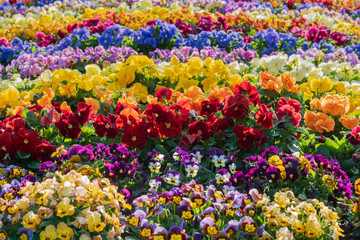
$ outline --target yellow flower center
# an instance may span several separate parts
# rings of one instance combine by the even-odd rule
[[[27,138],[26,140],[25,138],[24,143],[27,144],[28,142]]]

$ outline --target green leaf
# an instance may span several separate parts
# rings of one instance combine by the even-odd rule
[[[322,145],[318,147],[315,152],[317,153],[315,154],[320,154],[324,156],[325,157],[329,157],[330,153],[330,152],[327,146],[326,145]]]
[[[56,222],[52,221],[45,221],[40,224],[42,227],[46,227],[52,225],[56,226],[58,224]]]
[[[30,163],[27,165],[29,168],[35,169],[39,169],[41,165],[41,163],[39,162],[34,161]]]
[[[325,141],[326,146],[333,147],[331,148],[338,149],[339,148],[338,144],[337,144],[332,140],[330,138],[326,138],[326,143]]]
[[[253,29],[249,32],[249,36],[252,36],[256,34],[258,32],[254,29]]]
[[[352,113],[348,114],[348,116],[359,116],[360,114],[360,110],[356,111]]]

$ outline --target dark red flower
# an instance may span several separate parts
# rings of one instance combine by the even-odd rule
[[[123,130],[122,141],[122,142],[125,146],[130,147],[142,148],[143,147],[146,145],[147,137],[147,132],[146,128],[145,128],[140,125],[136,125]]]
[[[19,117],[18,117],[6,122],[6,131],[7,131],[13,134],[17,134],[18,132],[21,128],[25,128],[25,122],[23,118]],[[5,120],[4,121],[5,123]]]
[[[49,155],[55,151],[56,147],[45,140],[40,140],[37,146],[36,147],[35,151],[33,154],[35,159],[41,162],[51,161],[50,160]]]
[[[172,91],[171,90],[167,88],[165,88],[158,90],[155,94],[155,95],[158,99],[159,101],[163,101],[163,99],[167,99],[165,100],[169,101],[172,95]]]
[[[61,115],[60,119],[55,123],[55,125],[59,130],[62,135],[68,138],[75,139],[79,137],[82,131],[80,127],[80,124],[76,117],[74,113],[71,114],[67,115],[64,115],[66,114]]]
[[[278,111],[281,107],[285,105],[289,105],[293,107],[295,110],[295,112],[300,112],[300,110],[302,106],[299,102],[293,99],[288,99],[281,97],[280,98],[276,106],[276,110]]]
[[[216,112],[220,109],[221,105],[219,99],[213,99],[211,100],[206,100],[202,101],[201,106],[201,108],[199,112],[199,115],[208,115],[212,114]]]
[[[188,128],[188,134],[192,136],[196,136],[196,137],[200,138],[205,141],[209,139],[211,136],[210,130],[209,123],[202,121],[198,121],[190,124]]]
[[[191,106],[189,102],[185,100],[181,100],[176,103],[173,104],[168,108],[181,118],[181,122],[184,124],[188,123],[189,119],[189,113],[191,110]]]
[[[257,88],[255,86],[251,86],[250,82],[244,81],[239,84],[236,84],[234,88],[234,93],[235,95],[242,94],[248,97],[249,104],[254,104],[254,106],[259,105],[260,105],[260,100]]]
[[[0,136],[0,160],[4,160],[3,159],[8,152],[10,155],[14,155],[15,152],[12,146],[12,134],[8,132],[4,131],[6,132],[1,133]]]
[[[229,124],[227,120],[224,118],[216,118],[212,123],[211,128],[215,133],[221,136],[225,136],[225,134],[220,132],[223,131],[229,128]]]
[[[249,104],[248,100],[245,96],[241,94],[237,94],[236,96],[227,96],[224,100],[225,103],[222,112],[225,117],[240,119],[246,116],[249,112]]]
[[[83,102],[80,102],[77,107],[77,111],[76,116],[80,124],[82,125],[86,124],[89,120],[90,116],[93,112],[93,108],[92,105],[89,105]]]
[[[16,135],[14,135],[13,142],[14,149],[20,152],[25,154],[34,152],[39,142],[38,133],[35,131],[28,131],[24,129],[26,128],[20,128]]]
[[[118,134],[118,129],[116,125],[116,121],[117,117],[115,115],[111,114],[109,114],[109,117],[105,117],[104,115],[100,114],[96,117],[95,123],[94,121],[93,125],[96,133],[99,137],[107,136],[109,138],[115,138]]]
[[[168,113],[166,107],[160,104],[156,104],[150,104],[147,108],[144,113],[150,120],[154,120],[156,123],[160,123],[165,121],[167,117]]]
[[[260,107],[260,108],[255,114],[255,119],[257,119],[257,125],[261,125],[263,128],[270,129],[273,127],[273,115],[274,113],[270,111],[269,110],[265,104],[261,104]]]
[[[159,133],[163,136],[161,137],[166,137],[175,138],[179,136],[181,132],[182,129],[180,116],[176,116],[171,112],[169,112],[168,117],[165,121],[155,125],[159,130]]]
[[[241,147],[246,150],[250,150],[254,147],[254,143],[256,148],[259,146],[262,141],[263,137],[263,129],[258,130],[251,127],[247,128],[243,125],[236,125],[233,130],[235,134],[239,139],[236,143]]]

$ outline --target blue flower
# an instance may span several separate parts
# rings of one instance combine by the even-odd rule
[[[77,36],[80,41],[84,42],[90,37],[90,33],[88,29],[85,27],[79,29],[75,29],[73,33]]]
[[[210,39],[206,38],[205,39],[201,39],[197,41],[196,46],[198,49],[203,49],[203,48],[211,45],[211,43]]]
[[[302,51],[303,49],[305,51],[309,49],[310,47],[308,42],[304,42],[302,45],[301,49],[302,47]]]
[[[222,30],[218,32],[215,39],[216,39],[220,46],[223,47],[227,47],[228,43],[227,40],[228,42],[228,34],[227,34]]]
[[[103,35],[99,38],[98,39],[98,43],[102,45],[104,48],[108,48],[112,45],[113,41],[113,39],[112,35],[105,34],[101,34]]]
[[[295,53],[294,49],[293,48],[290,44],[285,44],[282,46],[282,50],[288,54],[289,55],[291,55]]]
[[[137,32],[139,33],[134,33],[132,36],[132,37],[135,43],[136,42],[138,44],[143,44],[144,40],[144,37],[141,32]]]
[[[69,37],[63,39],[59,42],[59,46],[60,50],[63,50],[64,49],[72,46],[72,39]]]
[[[5,64],[9,64],[11,60],[12,59],[8,56],[14,53],[14,49],[13,51],[10,47],[4,47],[6,48],[2,48],[1,61],[1,62]]]
[[[325,53],[334,53],[335,51],[335,47],[331,44],[325,44],[322,49]]]
[[[268,32],[264,38],[265,42],[266,41],[269,48],[273,48],[277,49],[278,48],[279,40],[279,35],[275,32]]]
[[[261,55],[269,55],[275,50],[272,48],[268,48],[266,49],[261,52]]]
[[[154,48],[156,47],[157,43],[156,39],[152,37],[146,37],[144,40],[144,44],[151,46]]]

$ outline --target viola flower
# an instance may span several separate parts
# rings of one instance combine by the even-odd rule
[[[195,208],[198,208],[204,205],[206,202],[205,198],[201,193],[197,192],[192,192],[190,196],[190,205]]]
[[[145,128],[139,125],[137,125],[124,130],[123,132],[122,139],[122,143],[126,146],[130,147],[134,147],[141,148],[145,146],[147,141],[147,132]]]
[[[212,122],[211,126],[211,130],[215,133],[221,136],[225,137],[225,134],[221,132],[227,130],[230,126],[228,122],[228,119],[224,118],[216,118],[214,115],[215,120]]]
[[[260,106],[260,99],[257,88],[255,86],[251,86],[250,82],[246,81],[242,81],[240,84],[236,84],[234,88],[234,95],[242,94],[248,97],[249,106],[251,104],[253,104],[255,107],[256,105]]]
[[[217,183],[221,184],[229,182],[230,180],[231,175],[230,174],[226,169],[220,169],[217,173],[215,177]]]
[[[12,146],[12,142],[13,142],[11,133],[10,133],[6,131],[2,133],[0,133],[0,159],[3,160],[6,154],[14,155],[15,153],[15,151]]]
[[[196,156],[198,160],[198,162],[201,162],[201,158],[202,159],[204,155],[204,151],[201,149],[191,149],[193,150],[189,151],[189,154],[192,155]]]
[[[167,239],[168,240],[184,240],[188,238],[188,235],[182,231],[182,229],[178,226],[173,226],[171,227],[170,228],[168,232]]]
[[[295,182],[299,176],[299,174],[296,168],[292,167],[286,167],[285,169],[286,173],[286,177],[292,181],[293,182]]]
[[[149,162],[149,167],[150,171],[154,173],[158,173],[161,167],[161,163],[157,160],[155,159],[151,159]]]
[[[56,231],[58,239],[59,237],[62,240],[66,240],[71,239],[74,235],[74,233],[71,227],[69,227],[66,223],[60,222],[57,226]]]
[[[90,117],[90,116],[93,112],[93,106],[91,105],[89,105],[83,102],[80,102],[77,107],[77,111],[76,116],[78,120],[81,125],[84,125],[89,121]]]
[[[240,171],[236,171],[234,175],[232,176],[230,180],[231,182],[234,186],[238,186],[242,184],[241,183],[244,178],[244,173]]]
[[[53,240],[57,239],[57,235],[56,228],[54,225],[50,225],[45,227],[45,230],[41,231],[40,234],[40,239],[49,239]]]
[[[80,124],[76,117],[74,113],[68,115],[64,115],[66,114],[61,115],[59,120],[55,123],[55,125],[59,130],[61,134],[65,137],[73,139],[77,139],[80,135],[82,131],[80,127]]]
[[[178,215],[179,217],[184,219],[187,220],[192,220],[194,217],[194,213],[192,209],[189,205],[183,204],[185,205],[180,205],[178,209]]]
[[[191,177],[192,178],[196,177],[197,174],[199,169],[200,169],[200,165],[197,163],[190,163],[185,165],[185,170],[187,174],[187,177]]]
[[[211,207],[206,208],[204,211],[202,211],[200,215],[201,219],[204,219],[208,217],[211,217],[215,223],[219,220],[219,216],[215,208]]]
[[[154,240],[167,240],[167,237],[168,233],[166,229],[163,227],[159,226],[157,227],[156,227],[151,237]]]
[[[227,224],[226,228],[223,230],[227,233],[228,237],[234,237],[238,231],[240,226],[240,223],[238,221],[234,220],[230,220]]]
[[[217,168],[218,167],[225,167],[226,164],[228,160],[225,155],[219,155],[221,156],[215,155],[214,154],[211,158],[211,160]]]
[[[256,148],[259,146],[264,139],[263,136],[263,129],[258,130],[251,127],[247,128],[243,125],[236,125],[233,130],[235,134],[239,139],[236,143],[241,147],[246,150],[250,150],[253,148],[254,142]]]
[[[147,239],[153,234],[156,227],[156,225],[150,225],[148,220],[146,219],[142,219],[140,227],[140,238],[144,238]]]
[[[56,148],[54,145],[52,145],[48,142],[44,140],[40,140],[38,144],[34,153],[33,154],[35,159],[41,162],[45,162],[50,160],[50,154],[54,152]]]
[[[22,228],[18,233],[19,238],[22,240],[31,240],[33,239],[33,235],[34,235],[32,230],[28,228]]]
[[[241,230],[250,234],[255,234],[257,230],[257,224],[251,217],[245,216],[246,217],[242,217],[239,222]]]
[[[166,176],[165,174],[164,180],[169,184],[177,186],[179,185],[182,179],[181,175],[176,171],[170,170],[168,172],[167,170]]]
[[[236,96],[229,96],[225,97],[224,102],[224,106],[222,110],[222,114],[226,117],[230,118],[241,119],[245,117],[249,112],[249,104],[248,100],[245,96],[241,94],[237,94]]]
[[[127,222],[128,225],[131,226],[136,227],[140,226],[141,221],[146,218],[146,213],[144,211],[140,210],[136,210],[134,214],[131,215]]]
[[[38,133],[35,131],[28,131],[23,128],[22,127],[14,137],[13,142],[14,149],[22,153],[33,153],[39,143]]]
[[[45,162],[43,162],[40,166],[39,171],[44,174],[44,173],[49,172],[56,169],[55,164],[53,162],[49,161]]]
[[[202,233],[205,235],[215,236],[219,234],[220,229],[219,228],[215,223],[213,218],[211,217],[205,217],[200,223],[200,228],[202,229]]]
[[[204,141],[207,141],[211,136],[209,124],[203,121],[198,121],[190,124],[188,128],[188,134],[195,137],[200,138]]]
[[[22,224],[23,224],[25,228],[35,229],[41,222],[41,220],[38,215],[31,211],[24,216],[22,220]]]
[[[283,121],[281,120],[286,116],[288,117],[290,122],[293,123],[298,128],[301,120],[301,115],[297,110],[296,108],[291,105],[287,104],[285,105],[283,105],[277,109],[278,113],[277,115],[279,121]]]
[[[155,95],[161,103],[164,99],[168,101],[169,101],[172,95],[172,91],[171,90],[167,88],[162,88],[164,89],[159,89],[155,94]]]
[[[273,127],[273,117],[274,113],[269,111],[265,104],[261,104],[260,107],[260,108],[255,114],[255,119],[257,119],[257,125],[261,125],[263,128],[270,129]]]
[[[100,137],[106,136],[109,138],[115,138],[118,134],[118,129],[116,125],[116,121],[117,117],[115,115],[111,114],[109,114],[109,117],[106,117],[101,114],[99,114],[96,118],[95,122],[93,124],[96,134]]]
[[[205,100],[201,102],[201,108],[199,112],[199,114],[200,116],[207,115],[207,116],[215,113],[220,109],[221,105],[219,99],[213,99],[211,100]]]
[[[272,166],[270,166],[266,171],[266,176],[268,179],[269,180],[276,182],[281,178],[280,173],[280,169],[276,167]]]

